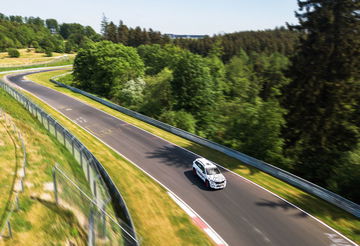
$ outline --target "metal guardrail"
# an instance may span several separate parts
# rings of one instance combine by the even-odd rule
[[[53,136],[69,150],[80,164],[83,169],[94,197],[98,200],[105,200],[106,196],[111,198],[112,206],[122,228],[128,228],[128,230],[123,229],[124,241],[126,245],[139,245],[134,225],[124,200],[111,178],[103,166],[89,150],[73,135],[64,127],[38,106],[25,96],[11,86],[0,80],[0,88],[2,88],[23,105],[30,113],[34,115]]]
[[[64,87],[72,91],[83,95],[109,107],[135,118],[155,126],[179,136],[194,142],[205,146],[223,153],[229,156],[239,160],[248,165],[252,166],[277,178],[303,190],[324,200],[352,214],[358,218],[360,218],[360,205],[359,205],[328,190],[281,169],[272,165],[232,149],[185,131],[149,117],[123,107],[110,102],[84,91],[62,83],[55,80],[57,76],[50,79],[50,81],[62,87]]]
[[[3,225],[0,225],[0,239],[5,237],[12,238],[12,234],[11,217],[14,212],[18,211],[19,207],[19,199],[20,193],[24,191],[24,181],[26,174],[26,167],[27,161],[26,148],[21,134],[14,123],[9,116],[7,117],[5,112],[0,108],[0,120],[4,120],[4,125],[18,137],[18,139],[21,143],[22,152],[23,156],[22,162],[21,169],[15,171],[16,178],[15,187],[13,187],[14,196],[10,206],[11,206],[7,215],[5,218]],[[7,228],[7,235],[4,234]]]

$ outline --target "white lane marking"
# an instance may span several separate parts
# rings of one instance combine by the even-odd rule
[[[73,109],[69,108],[66,108],[65,111],[71,111]]]
[[[204,226],[198,226],[205,231],[214,242],[218,245],[228,245],[202,218],[196,214],[196,212],[192,210],[192,208],[174,194],[172,192],[168,192],[169,196],[193,219],[195,224],[196,224],[196,221],[200,219],[202,221],[203,225]]]
[[[269,238],[260,230],[258,228],[254,226],[253,227],[254,231],[258,233],[264,240],[266,243],[270,243],[271,242]]]
[[[331,230],[350,242],[352,245],[359,246],[355,242],[351,240],[341,233],[331,227],[324,222],[290,202],[269,190],[231,170],[218,164],[214,162],[215,164],[233,174],[241,178],[245,181],[250,183],[266,191],[296,208],[327,228]],[[67,95],[56,90],[42,85],[35,82],[38,85],[62,94],[70,98],[90,107],[103,113],[115,119],[125,122],[142,131],[152,135],[170,144],[178,147],[195,155],[196,156],[200,157],[199,155],[191,151],[180,146],[165,139],[128,122],[114,116],[83,101],[72,96]],[[115,152],[119,154],[132,163],[151,177],[168,190],[169,190],[157,180],[144,170],[115,150]],[[95,137],[100,141],[110,148],[114,149],[108,145],[98,138],[93,134],[83,128],[85,130]],[[33,95],[37,98],[41,100],[39,97],[27,91],[29,93]],[[50,105],[48,105],[57,111],[62,114],[61,112],[60,112]],[[116,110],[104,105],[106,107],[119,112],[119,111]],[[18,87],[22,90],[26,91],[24,88]],[[149,125],[155,127],[149,123],[143,122]],[[168,131],[159,128],[157,128],[166,132]],[[66,116],[63,115],[71,121],[74,122]],[[8,74],[4,77],[7,79]],[[176,136],[176,134],[170,133]],[[125,113],[120,112],[120,113],[125,114]],[[98,102],[92,99],[93,101]],[[177,137],[181,138],[180,136]]]
[[[166,186],[150,174],[135,163],[122,154],[99,138],[97,136],[87,129],[78,124],[77,123],[77,122],[71,119],[67,116],[52,106],[43,101],[42,99],[32,93],[26,91],[31,94],[35,97],[42,101],[46,104],[51,108],[56,111],[62,115],[70,121],[77,125],[85,131],[92,135],[95,138],[111,149],[136,167],[146,174],[167,190],[169,195],[171,193],[173,196],[180,200],[182,200],[177,196],[176,196],[174,192],[173,192]],[[203,218],[199,215],[188,205],[184,202],[182,202],[188,206],[188,207],[196,216],[197,217],[213,231],[213,234],[217,235],[218,239],[222,241],[224,243],[217,246],[228,246],[228,245],[215,231]],[[22,90],[27,91],[23,89],[24,88],[18,87]]]
[[[77,117],[75,120],[75,122],[81,123],[85,123],[88,121],[82,117]],[[58,109],[57,111],[59,112]]]
[[[342,238],[339,238],[337,234],[324,233],[330,240],[332,242],[331,246],[351,246],[349,243]]]
[[[195,213],[193,213],[191,209],[190,210],[189,206],[185,205],[185,203],[184,202],[180,202],[180,200],[175,197],[172,193],[168,192],[168,195],[183,209],[189,216],[193,218],[194,217],[196,217]]]

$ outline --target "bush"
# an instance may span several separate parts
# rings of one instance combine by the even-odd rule
[[[36,48],[35,51],[37,53],[45,53],[45,50],[41,48]]]
[[[13,48],[9,48],[11,49],[8,49],[8,55],[13,58],[17,58],[20,57],[20,53],[17,49]]]
[[[31,46],[31,47],[35,48],[39,48],[39,45],[37,41],[32,41]]]
[[[52,57],[53,55],[53,54],[51,50],[45,50],[45,56],[48,57]]]

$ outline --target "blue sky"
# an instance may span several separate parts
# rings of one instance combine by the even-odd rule
[[[129,26],[134,27],[138,26],[152,29],[160,31],[164,33],[187,34],[206,34],[210,35],[225,32],[227,33],[236,31],[269,29],[279,26],[285,25],[285,22],[293,23],[297,23],[294,13],[297,8],[296,0],[177,0],[133,0],[129,1],[119,0],[63,0],[59,1],[39,0],[19,0],[17,1],[3,0],[1,4],[0,12],[6,15],[39,16],[44,19],[49,18],[54,18],[61,22],[75,22],[85,25],[91,25],[96,31],[100,31],[100,23],[101,21],[103,12],[108,19],[114,21],[117,25],[120,19]]]

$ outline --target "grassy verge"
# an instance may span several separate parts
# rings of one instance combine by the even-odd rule
[[[0,172],[1,176],[0,183],[0,197],[3,199],[0,199],[0,231],[4,224],[7,214],[6,212],[10,209],[11,203],[13,199],[13,191],[15,183],[17,170],[20,163],[20,159],[22,154],[19,145],[18,140],[14,133],[8,124],[6,124],[4,118],[0,118],[0,163],[3,165],[0,165]]]
[[[60,123],[71,131],[79,140],[83,142],[86,146],[106,168],[115,183],[120,190],[126,202],[132,216],[137,231],[141,238],[141,243],[144,245],[199,245],[214,245],[208,236],[196,226],[187,215],[168,195],[166,191],[157,183],[141,171],[91,135],[66,118],[43,102],[28,93],[25,93],[30,97],[38,104],[55,117]],[[118,175],[125,173],[127,175]]]
[[[81,100],[91,105],[130,123],[148,131],[169,141],[196,153],[216,162],[249,179],[289,201],[303,209],[356,242],[360,244],[360,235],[359,231],[360,225],[360,220],[354,216],[330,204],[323,200],[304,192],[303,191],[273,177],[254,168],[248,166],[233,158],[229,157],[224,154],[182,138],[141,121],[128,116],[94,101],[91,99],[61,87],[59,87],[49,81],[50,77],[61,74],[61,71],[51,72],[31,75],[28,78],[46,86],[54,89],[73,97]]]
[[[75,160],[67,150],[58,143],[56,139],[49,135],[39,122],[28,113],[24,108],[5,92],[0,89],[0,107],[13,118],[13,121],[22,133],[27,150],[27,156],[28,160],[26,176],[24,184],[25,190],[20,194],[19,201],[19,209],[11,216],[11,222],[13,233],[13,239],[6,238],[0,241],[0,245],[63,245],[73,243],[77,245],[85,245],[86,239],[86,234],[80,225],[74,214],[67,210],[57,207],[54,203],[53,191],[49,187],[52,183],[52,168],[55,162],[60,163],[62,167],[80,180],[83,178],[82,170],[75,164]],[[5,172],[0,172],[0,180],[5,180],[10,178]],[[10,158],[5,161],[5,166],[11,166],[11,160]],[[0,158],[7,158],[2,153]]]
[[[18,70],[34,68],[46,67],[61,66],[68,65],[72,65],[74,61],[74,58],[70,58],[66,60],[65,60],[50,62],[52,63],[43,64],[31,65],[27,66],[15,67],[0,67],[0,72],[10,71],[14,70]]]

